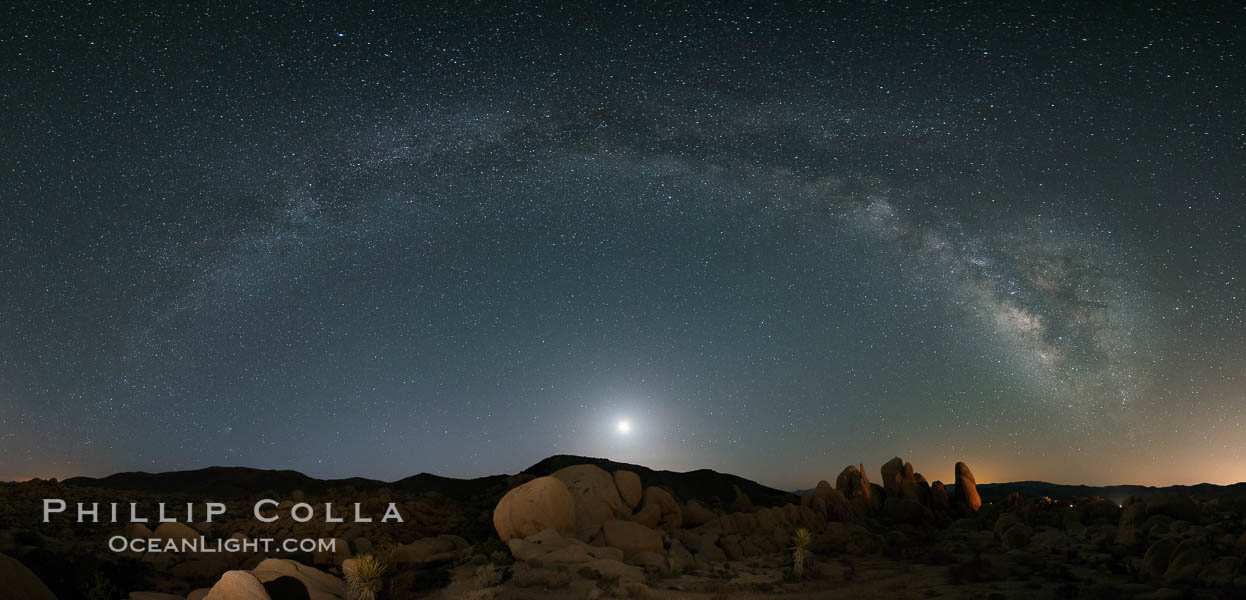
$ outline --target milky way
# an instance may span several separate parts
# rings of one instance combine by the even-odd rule
[[[673,469],[717,468],[786,488],[808,487],[846,465],[904,456],[932,479],[950,479],[953,460],[970,462],[981,480],[1042,479],[1073,483],[1181,483],[1241,481],[1244,345],[1242,267],[1246,262],[1242,8],[1175,5],[1130,8],[1128,16],[1071,4],[1021,12],[993,5],[922,9],[855,3],[812,12],[713,6],[591,13],[549,8],[348,11],[337,6],[174,9],[163,12],[84,7],[49,12],[10,6],[3,41],[3,139],[16,141],[0,151],[0,269],[9,285],[0,310],[0,478],[165,470],[231,464],[394,479],[425,470],[459,477],[516,471],[553,453],[579,453]]]

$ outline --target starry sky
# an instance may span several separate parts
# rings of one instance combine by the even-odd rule
[[[966,460],[981,481],[1166,484],[1246,481],[1246,167],[1246,10],[1238,3],[923,3],[855,2],[811,4],[642,3],[620,8],[486,2],[438,6],[333,3],[5,3],[0,17],[0,480],[237,465],[392,480],[423,471],[463,477],[518,471],[553,453],[583,454],[677,470],[713,468],[786,489],[807,488],[854,462],[870,469],[899,454],[932,479],[951,480],[954,460]]]

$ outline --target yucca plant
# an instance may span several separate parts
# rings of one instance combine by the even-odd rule
[[[805,558],[808,552],[808,548],[812,541],[812,534],[807,528],[799,528],[795,532],[791,539],[792,543],[791,549],[793,553],[793,574],[797,577],[803,577],[804,565]]]
[[[96,572],[91,583],[86,589],[84,595],[87,600],[112,600],[119,596],[119,592],[108,577],[102,573]]]
[[[387,570],[387,566],[375,557],[369,554],[356,556],[352,563],[344,569],[346,582],[349,588],[348,592],[350,600],[375,600],[382,585],[382,578]]]

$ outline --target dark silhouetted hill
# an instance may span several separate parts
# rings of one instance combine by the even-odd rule
[[[460,479],[425,473],[421,473],[394,482],[386,486],[393,490],[415,493],[435,492],[448,497],[463,500],[489,492],[498,485],[505,481],[510,476],[504,475],[495,475],[469,479]]]
[[[1133,485],[1092,486],[1059,484],[1037,481],[1023,481],[1021,482],[978,484],[977,489],[983,501],[996,501],[1016,492],[1025,498],[1049,497],[1060,500],[1071,500],[1076,498],[1098,496],[1110,501],[1120,502],[1129,497],[1133,496],[1144,500],[1159,495],[1181,495],[1203,500],[1237,500],[1246,499],[1246,482],[1238,483],[1225,486],[1203,483],[1190,486],[1180,485],[1160,487]],[[953,486],[948,486],[950,495]]]
[[[238,497],[268,491],[284,495],[298,489],[308,493],[321,493],[330,488],[340,488],[351,486],[360,490],[377,488],[386,484],[375,480],[359,478],[320,480],[292,470],[268,470],[243,467],[224,467],[217,466],[194,470],[157,473],[137,472],[124,472],[101,478],[77,477],[66,479],[63,483],[67,485],[98,487],[108,489],[211,496],[225,498]]]
[[[64,480],[66,485],[223,498],[240,497],[270,491],[283,496],[299,489],[308,494],[320,494],[332,488],[341,489],[349,486],[361,492],[386,487],[392,490],[411,493],[435,492],[450,498],[467,501],[483,496],[496,496],[505,491],[509,475],[498,475],[469,479],[460,479],[423,473],[392,482],[361,478],[319,480],[294,470],[267,470],[242,467],[210,467],[204,469],[158,473],[136,472],[120,473],[101,478],[77,477]],[[633,471],[640,475],[644,484],[665,487],[683,500],[696,499],[710,505],[727,505],[734,501],[734,486],[739,486],[756,505],[775,505],[798,501],[794,494],[770,488],[738,476],[703,469],[684,473],[654,470],[643,466],[616,462],[601,458],[557,455],[545,459],[522,471],[520,475],[539,476],[548,475],[566,466],[578,464],[594,464],[608,471],[624,469]]]
[[[522,472],[538,476],[548,475],[564,467],[579,464],[593,464],[609,472],[617,470],[628,470],[636,472],[645,486],[655,485],[666,488],[682,500],[695,499],[708,505],[728,505],[735,500],[734,485],[746,493],[754,505],[771,506],[798,502],[799,498],[794,494],[765,486],[738,476],[720,473],[706,468],[688,472],[659,471],[638,465],[615,462],[608,459],[567,455],[556,455],[545,459]]]

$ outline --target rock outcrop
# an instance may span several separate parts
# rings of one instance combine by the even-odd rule
[[[856,516],[852,511],[847,500],[842,493],[834,488],[827,481],[821,480],[813,491],[803,495],[801,499],[801,505],[812,510],[829,521],[844,521],[853,520]]]
[[[879,483],[882,485],[885,493],[888,498],[897,498],[901,497],[901,491],[905,478],[905,463],[899,456],[894,458],[883,464],[880,469],[881,478]]]
[[[847,499],[852,500],[858,498],[862,498],[870,501],[872,492],[870,483],[863,469],[855,465],[849,465],[837,476],[836,487]]]

